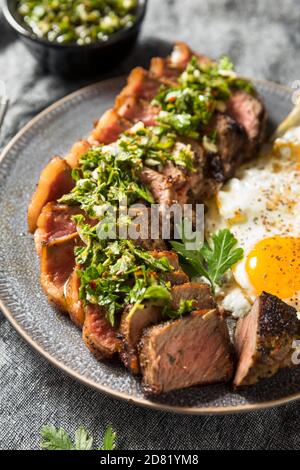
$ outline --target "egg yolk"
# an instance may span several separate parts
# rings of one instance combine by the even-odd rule
[[[284,237],[277,236],[260,240],[248,255],[246,261],[246,271],[256,294],[259,295],[264,291],[277,296],[282,299],[287,299],[291,297],[298,291],[300,291],[300,239],[293,237]]]

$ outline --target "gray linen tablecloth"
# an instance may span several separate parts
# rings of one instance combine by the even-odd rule
[[[36,449],[39,445],[39,431],[42,426],[49,423],[65,427],[71,434],[82,424],[100,439],[107,424],[111,423],[118,434],[118,447],[124,449],[167,449],[174,450],[207,449],[298,449],[300,442],[300,406],[295,403],[276,409],[240,415],[216,417],[196,417],[176,415],[143,409],[116,400],[91,390],[67,377],[46,362],[23,341],[0,312],[0,449]],[[283,83],[289,85],[295,80],[300,79],[300,9],[298,0],[151,0],[139,47],[133,56],[117,70],[113,71],[114,75],[121,73],[155,53],[164,52],[168,46],[167,42],[179,39],[186,41],[197,50],[213,56],[223,53],[229,53],[242,73]],[[60,97],[85,84],[81,81],[68,82],[44,73],[20,42],[16,41],[0,21],[0,79],[6,83],[10,104],[1,133],[1,148],[33,116]]]

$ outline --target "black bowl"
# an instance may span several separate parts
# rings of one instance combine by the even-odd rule
[[[136,41],[145,15],[147,4],[147,0],[139,0],[136,15],[136,20],[132,26],[114,33],[107,41],[98,41],[89,45],[85,45],[81,46],[75,43],[60,44],[37,37],[24,23],[23,18],[17,13],[17,0],[3,0],[3,13],[6,20],[10,26],[17,34],[21,40],[28,48],[32,54],[39,62],[41,66],[53,73],[65,76],[73,77],[75,75],[87,76],[93,73],[104,71],[124,59],[129,53]]]

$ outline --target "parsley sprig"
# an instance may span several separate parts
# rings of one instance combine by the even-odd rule
[[[47,425],[42,428],[41,433],[41,441],[40,448],[48,450],[92,450],[93,442],[93,438],[84,427],[80,427],[75,433],[74,443],[68,433],[62,428],[57,428],[52,425]],[[114,450],[116,447],[116,434],[110,425],[106,430],[103,439],[103,444],[100,450]]]
[[[235,264],[243,258],[243,249],[237,246],[237,240],[231,232],[227,229],[223,229],[212,235],[210,244],[206,242],[196,250],[187,250],[187,241],[184,239],[182,243],[177,241],[172,241],[171,244],[175,251],[180,255],[184,269],[193,277],[197,276],[201,276],[208,280],[211,286],[213,291],[220,285],[223,275]]]

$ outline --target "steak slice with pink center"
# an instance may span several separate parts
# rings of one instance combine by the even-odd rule
[[[292,366],[293,342],[295,340],[300,339],[300,322],[297,317],[295,309],[273,295],[264,292],[258,297],[249,313],[238,321],[235,334],[235,346],[239,359],[234,381],[236,387],[254,384],[261,379],[272,376],[281,368]]]
[[[189,315],[176,320],[154,326],[148,329],[143,335],[139,345],[140,361],[143,377],[143,386],[145,393],[155,395],[193,386],[228,381],[232,378],[233,370],[233,364],[232,353],[228,331],[225,321],[220,315],[217,309],[194,311]]]

